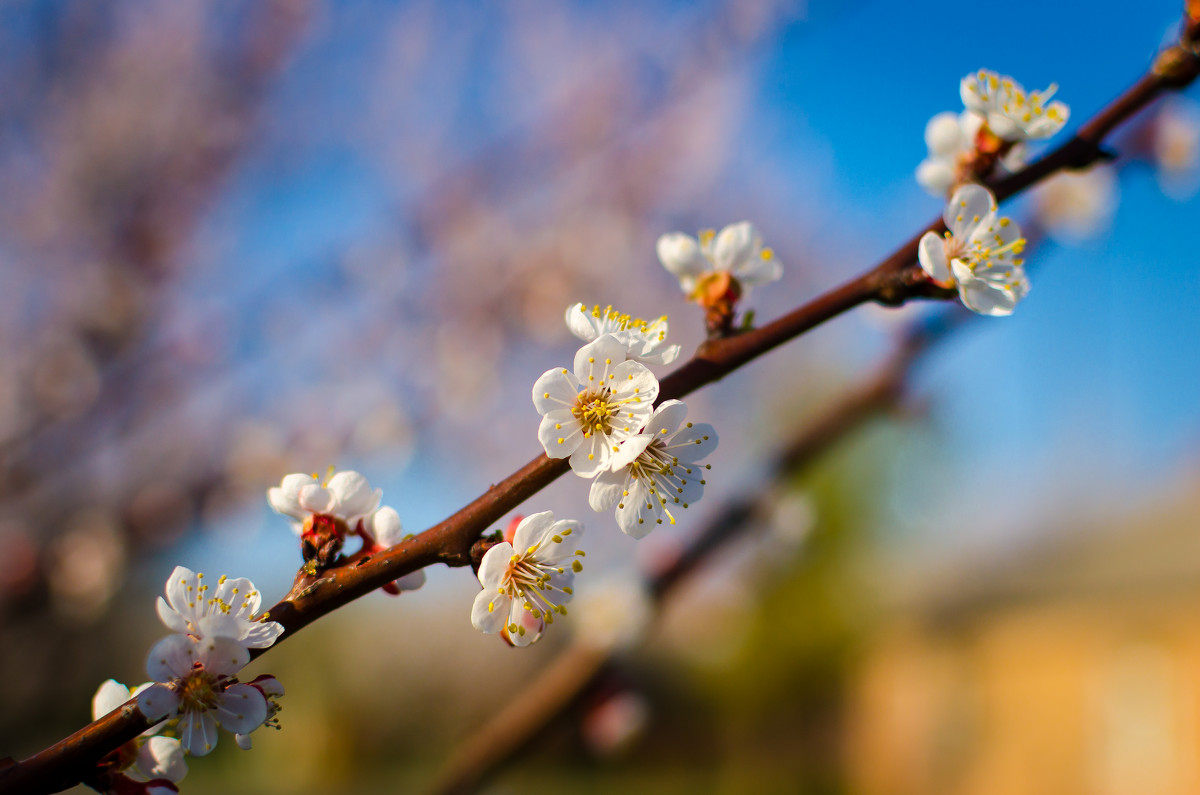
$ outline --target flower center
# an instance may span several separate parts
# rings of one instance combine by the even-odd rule
[[[552,578],[555,573],[564,574],[566,568],[537,563],[534,557],[539,545],[535,545],[521,554],[512,554],[500,591],[521,602],[524,608],[547,622],[552,622],[554,612],[566,615],[566,608],[560,604],[559,593],[568,594],[573,593],[568,585],[560,588],[552,584]],[[571,562],[572,571],[580,572],[583,566],[578,559]],[[519,632],[521,628],[511,624],[509,632]],[[575,554],[582,555],[582,551]]]
[[[582,425],[585,438],[597,433],[604,435],[611,433],[611,420],[619,411],[619,403],[611,400],[613,394],[606,387],[598,390],[584,390],[578,394],[575,405],[572,409],[572,414]]]
[[[731,307],[741,296],[742,292],[741,286],[733,275],[726,271],[711,271],[697,278],[696,285],[689,298],[704,307],[714,307],[720,305],[727,305]]]
[[[602,308],[597,304],[590,309],[591,316],[596,319],[604,319],[604,329],[624,331],[630,330],[645,334],[653,333],[658,324],[667,320],[666,316],[650,321],[633,317],[628,314],[619,312],[610,305]],[[581,306],[581,311],[588,312],[586,308]]]
[[[188,677],[180,681],[178,689],[181,704],[184,711],[205,711],[213,709],[217,706],[217,698],[219,691],[217,687],[218,678],[204,669],[198,662],[196,667]]]

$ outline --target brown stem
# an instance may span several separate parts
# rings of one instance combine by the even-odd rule
[[[471,545],[488,526],[567,471],[566,461],[540,455],[450,517],[412,539],[380,553],[353,557],[348,564],[313,576],[300,572],[290,593],[268,613],[285,626],[284,640],[316,619],[408,573],[437,562],[467,566]],[[725,375],[775,347],[860,304],[871,300],[894,306],[916,297],[950,298],[954,294],[932,287],[914,264],[919,240],[927,231],[942,232],[945,226],[939,218],[865,273],[816,298],[766,326],[745,333],[704,343],[693,358],[661,381],[660,399],[679,398]],[[1031,165],[991,185],[999,201],[1017,193],[1059,170],[1081,168],[1105,156],[1099,145],[1113,128],[1130,118],[1166,90],[1187,87],[1200,73],[1196,44],[1200,39],[1200,24],[1188,22],[1181,44],[1166,50],[1146,75],[1082,125],[1076,135]],[[145,719],[128,705],[21,762],[0,768],[0,792],[53,792],[85,779],[102,756],[148,728]]]

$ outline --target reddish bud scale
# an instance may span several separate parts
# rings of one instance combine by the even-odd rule
[[[305,520],[301,536],[302,555],[306,562],[313,562],[320,568],[327,568],[334,563],[343,546],[348,529],[343,521],[335,517],[322,514],[313,514]]]

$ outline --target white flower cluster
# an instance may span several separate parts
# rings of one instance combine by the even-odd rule
[[[138,692],[138,708],[152,721],[178,716],[180,740],[185,752],[198,756],[209,753],[216,745],[218,725],[244,736],[263,725],[269,717],[268,701],[259,686],[237,683],[235,676],[250,660],[250,649],[270,647],[283,632],[283,626],[259,615],[262,599],[254,584],[244,578],[219,577],[214,587],[206,583],[204,575],[178,565],[166,583],[165,596],[157,601],[157,613],[166,626],[177,633],[158,642],[148,654],[147,673],[156,684]]]
[[[1043,92],[1026,90],[1011,78],[984,69],[962,78],[959,92],[966,109],[960,114],[942,113],[933,117],[926,127],[925,139],[931,155],[917,168],[917,181],[931,193],[940,197],[952,192],[943,214],[947,230],[943,237],[929,232],[921,239],[917,255],[923,271],[937,285],[957,289],[963,304],[976,313],[997,316],[1009,315],[1030,289],[1020,256],[1026,243],[1016,222],[998,216],[996,199],[989,189],[976,183],[996,170],[1011,171],[1025,164],[1025,141],[1051,137],[1062,129],[1069,117],[1069,108],[1061,101],[1049,101],[1057,89],[1053,84]]]
[[[159,617],[174,634],[157,642],[148,654],[147,671],[151,680],[131,691],[111,679],[102,684],[93,698],[93,719],[98,719],[133,698],[144,717],[158,725],[111,755],[95,783],[105,791],[154,795],[177,791],[176,785],[188,771],[183,755],[203,756],[216,747],[218,726],[237,733],[239,746],[248,747],[246,736],[263,725],[272,725],[283,688],[273,677],[265,676],[243,685],[235,677],[250,660],[250,649],[270,647],[283,632],[283,626],[260,615],[261,596],[249,579],[221,577],[211,586],[203,575],[177,565],[156,605]],[[170,729],[177,737],[159,734]]]
[[[665,520],[675,523],[674,511],[701,498],[708,466],[697,463],[718,445],[712,426],[685,423],[686,406],[673,399],[654,409],[660,384],[645,364],[666,364],[678,358],[679,346],[666,346],[667,317],[644,322],[607,307],[574,305],[566,309],[566,326],[586,343],[576,354],[572,368],[552,368],[535,381],[532,392],[534,406],[542,416],[537,434],[549,458],[567,458],[575,474],[593,480],[589,501],[595,511],[615,510],[617,523],[624,532],[638,539]],[[522,518],[508,538],[487,549],[478,572],[482,588],[472,609],[472,625],[486,633],[499,632],[512,645],[525,646],[537,640],[556,614],[565,615],[584,552],[571,543],[582,536],[582,525],[570,520],[556,521],[549,511]]]
[[[945,112],[935,115],[927,125],[924,137],[930,154],[917,168],[917,181],[932,195],[945,197],[958,185],[987,177],[995,170],[1007,173],[1023,166],[1027,157],[1026,141],[1050,138],[1061,130],[1069,118],[1069,107],[1060,101],[1048,101],[1058,88],[1052,85],[1045,90],[1028,92],[1010,77],[982,69],[963,78],[960,84],[960,95],[966,109],[962,113]]]
[[[558,368],[547,371],[533,384],[532,401],[542,417],[538,436],[549,458],[568,458],[575,474],[593,480],[589,501],[595,511],[616,510],[616,520],[622,531],[638,539],[665,520],[674,525],[674,509],[685,508],[702,496],[707,466],[698,463],[717,446],[717,435],[711,426],[685,423],[686,405],[674,399],[654,408],[659,392],[658,380],[642,362],[665,344],[666,317],[631,334],[627,329],[610,330],[594,323],[598,308],[590,312],[580,303],[567,310],[568,327],[581,338],[591,340],[576,353],[573,370]],[[674,360],[679,348],[673,345],[665,359]],[[609,308],[605,313],[623,318]]]

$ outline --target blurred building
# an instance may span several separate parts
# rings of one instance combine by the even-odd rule
[[[1200,489],[1193,493],[1120,522],[1066,534],[1004,562],[958,572],[953,580],[929,587],[886,621],[851,681],[848,704],[848,773],[852,791],[869,795],[946,794],[963,795],[1100,795],[1200,793]]]

